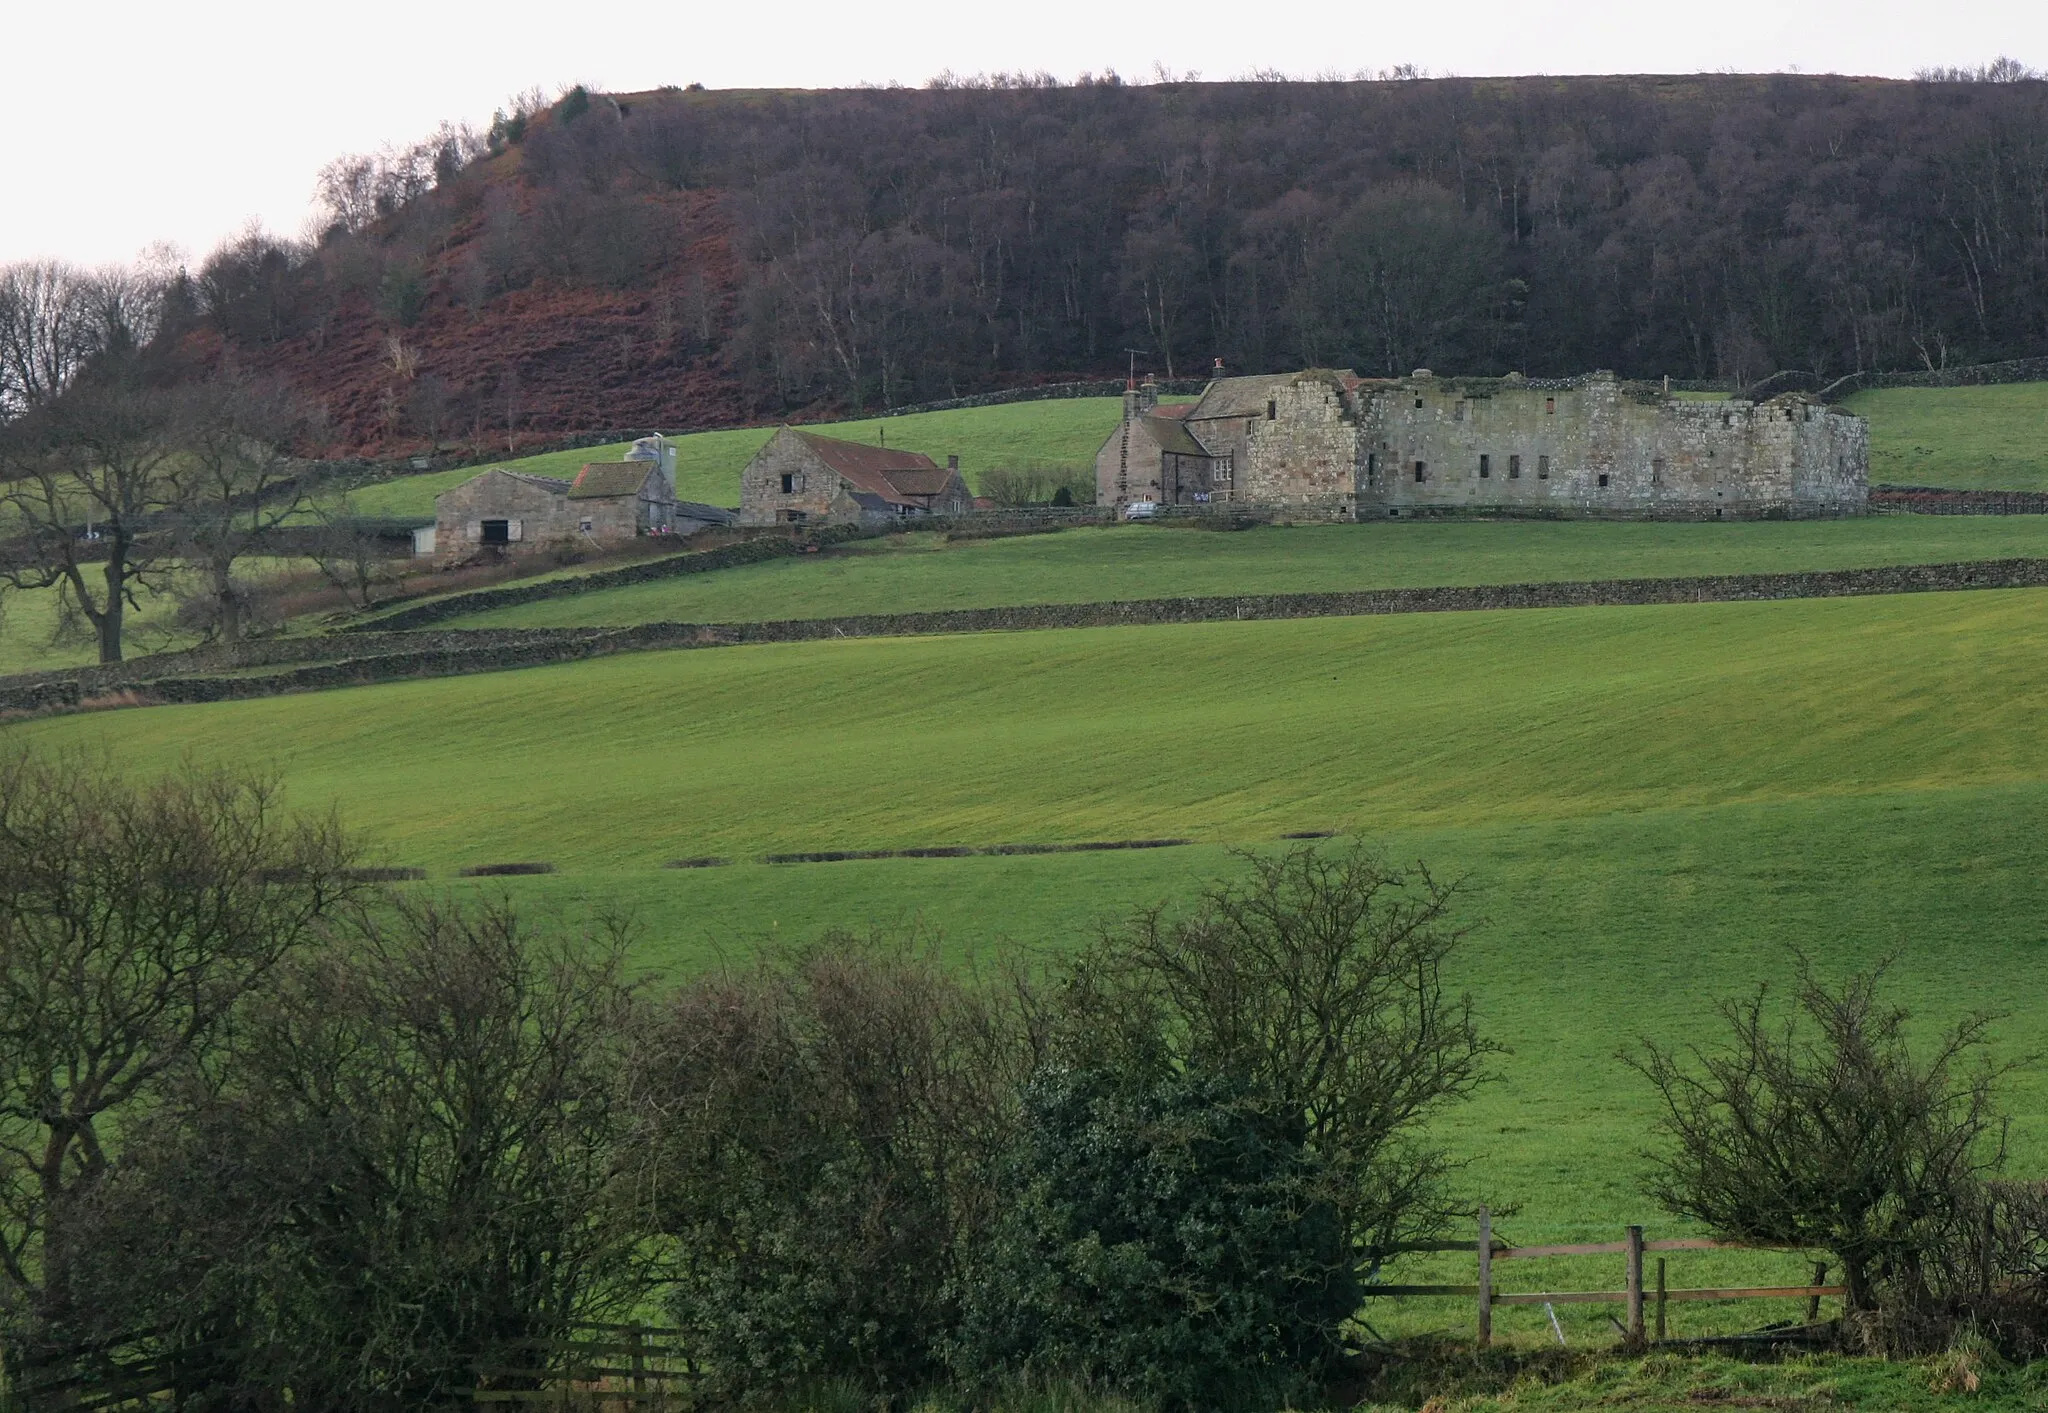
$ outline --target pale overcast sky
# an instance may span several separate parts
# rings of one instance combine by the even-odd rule
[[[1003,4],[902,0],[701,4],[697,0],[456,4],[424,0],[359,0],[343,5],[154,0],[11,0],[0,14],[0,86],[10,123],[0,151],[0,262],[53,255],[84,263],[131,259],[152,242],[170,241],[195,258],[250,219],[293,233],[307,221],[315,173],[334,155],[417,139],[445,118],[484,123],[509,93],[579,81],[618,92],[699,81],[709,88],[923,82],[941,71],[1047,70],[1062,77],[1109,68],[1142,82],[1159,66],[1216,80],[1267,68],[1305,76],[1409,64],[1466,75],[1800,70],[1905,77],[1921,66],[1980,64],[2002,53],[2048,68],[2048,5],[2034,0],[1722,0],[1713,6],[1644,4],[1641,0],[1458,0],[1453,4],[1220,3],[1198,0],[1158,7],[1056,0]]]

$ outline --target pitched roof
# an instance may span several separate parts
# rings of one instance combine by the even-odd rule
[[[655,462],[643,460],[585,464],[568,490],[571,499],[607,498],[637,495],[650,477],[658,468]]]
[[[1264,415],[1266,402],[1282,389],[1305,380],[1335,380],[1340,388],[1351,371],[1304,370],[1292,373],[1221,378],[1211,382],[1187,419],[1196,421],[1213,418]]]
[[[927,455],[835,439],[791,428],[825,466],[859,489],[894,503],[921,504],[920,498],[942,495],[958,473],[939,466]]]
[[[1138,420],[1163,451],[1185,455],[1210,456],[1209,452],[1193,435],[1182,421],[1157,415],[1149,415]]]
[[[1152,409],[1150,415],[1178,420],[1184,420],[1197,404],[1191,402],[1170,404],[1159,404]]]
[[[570,483],[562,479],[498,467],[487,469],[463,484],[468,485],[489,475],[496,474],[526,483],[554,494],[565,494],[569,489]]]

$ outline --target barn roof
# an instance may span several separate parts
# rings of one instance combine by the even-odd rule
[[[861,491],[881,496],[894,504],[921,504],[917,498],[937,496],[944,493],[958,473],[941,467],[924,454],[840,440],[792,429],[822,463]]]
[[[571,499],[611,498],[639,494],[649,478],[658,468],[655,462],[643,460],[585,464],[568,490]]]

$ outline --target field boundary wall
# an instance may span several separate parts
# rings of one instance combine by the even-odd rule
[[[2048,586],[2048,559],[2013,559],[1831,571],[1482,586],[1460,586],[1015,606],[742,623],[660,622],[620,628],[449,629],[265,640],[192,654],[0,679],[0,712],[65,710],[128,691],[155,702],[217,701],[396,680],[507,670],[638,651],[867,638],[1493,610],[1759,601]]]
[[[1822,402],[1835,403],[1861,391],[1905,387],[1949,387],[2041,381],[2048,380],[2048,356],[1928,370],[1861,371],[1833,378],[1807,370],[1781,370],[1733,395],[1743,400],[1758,401],[1789,392],[1807,393]]]

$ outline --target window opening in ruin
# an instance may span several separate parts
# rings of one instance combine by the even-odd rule
[[[481,521],[481,542],[486,545],[508,545],[510,541],[509,521],[504,519],[487,520]]]
[[[1733,418],[1731,413],[1724,412],[1721,416],[1721,421],[1724,428],[1732,427]]]
[[[1377,458],[1376,453],[1368,453],[1368,459],[1367,470],[1369,482],[1376,481],[1377,467]]]
[[[1600,473],[1598,477],[1598,486],[1605,489],[1609,484],[1609,475],[1606,473]]]
[[[1550,471],[1550,459],[1548,455],[1540,455],[1538,466],[1538,479],[1548,479]]]
[[[1426,481],[1426,462],[1418,460],[1414,465],[1414,473],[1416,482],[1420,483]]]
[[[1462,422],[1465,418],[1466,404],[1462,399],[1454,404],[1454,421]]]
[[[1277,405],[1275,400],[1268,400],[1266,407],[1266,420],[1271,421],[1276,420],[1277,410]]]
[[[1545,400],[1545,414],[1554,414],[1556,409],[1556,401],[1554,397],[1547,397]]]
[[[1482,453],[1479,458],[1479,477],[1484,478],[1490,478],[1490,456]]]
[[[1424,402],[1423,397],[1417,396],[1414,401],[1414,405],[1417,410],[1423,409]]]
[[[1652,462],[1652,485],[1661,485],[1665,464],[1663,458],[1654,458]]]
[[[1510,454],[1508,464],[1508,478],[1513,479],[1518,479],[1521,472],[1521,458],[1519,454]]]
[[[1398,517],[1399,513],[1398,508],[1390,507],[1388,513],[1391,518]]]

